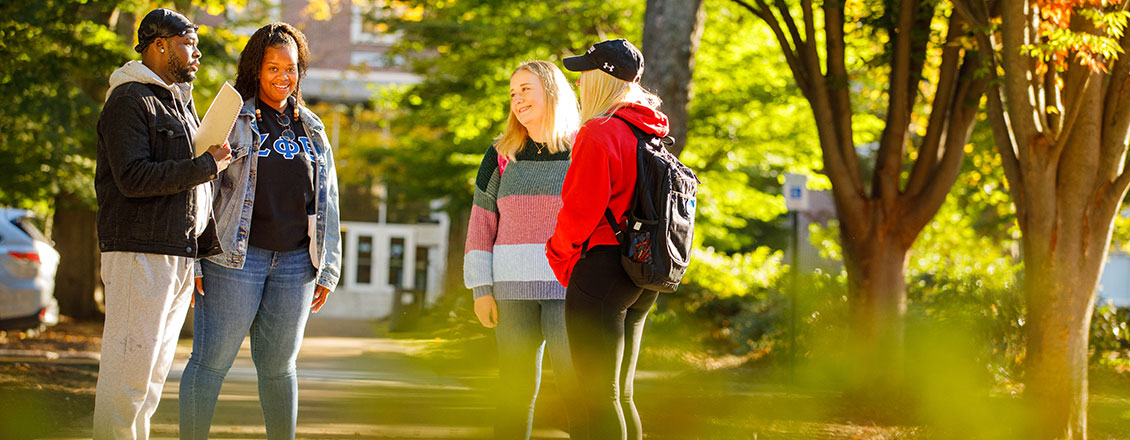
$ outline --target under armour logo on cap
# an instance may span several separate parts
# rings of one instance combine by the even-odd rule
[[[642,54],[636,47],[626,40],[622,39],[614,39],[598,43],[589,48],[584,55],[569,57],[562,60],[566,69],[579,72],[599,69],[619,79],[630,82],[638,82],[643,73],[644,63]]]

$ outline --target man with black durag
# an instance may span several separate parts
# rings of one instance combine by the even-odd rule
[[[216,254],[220,251],[211,209],[212,181],[232,160],[228,145],[212,145],[205,154],[195,157],[193,142],[199,123],[191,93],[201,54],[198,48],[198,27],[181,14],[165,8],[150,11],[139,24],[137,50],[142,59],[130,61],[112,73],[107,99],[98,122],[98,142],[95,183],[98,204],[97,225],[106,311],[94,415],[94,439],[148,439],[149,421],[156,410],[174,355],[178,337],[189,307],[193,285],[193,259]]]

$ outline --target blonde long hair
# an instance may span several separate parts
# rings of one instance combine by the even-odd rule
[[[658,110],[662,100],[657,96],[643,89],[638,83],[621,80],[600,70],[595,69],[582,72],[580,76],[580,108],[581,120],[585,122],[600,117],[609,117],[618,109],[629,103],[638,102]]]
[[[580,122],[577,99],[565,76],[557,66],[549,62],[536,60],[525,62],[515,69],[511,76],[523,70],[530,72],[539,78],[544,91],[545,110],[542,116],[542,129],[546,138],[547,148],[551,154],[570,150],[573,136],[579,128]],[[508,120],[506,128],[496,139],[495,148],[498,153],[510,160],[515,160],[515,155],[523,149],[529,134],[525,126],[520,123],[511,108],[508,112]]]

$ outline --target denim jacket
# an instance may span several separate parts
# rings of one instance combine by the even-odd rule
[[[221,173],[214,208],[222,254],[206,258],[212,262],[229,268],[242,269],[246,258],[255,194],[257,159],[256,151],[259,143],[259,133],[255,118],[256,97],[245,101],[228,139],[232,152],[232,159],[227,169]],[[315,151],[315,197],[316,213],[308,217],[309,251],[311,260],[317,269],[316,284],[333,291],[339,280],[341,257],[340,228],[337,176],[332,153],[322,121],[305,107],[299,106],[299,117]],[[197,263],[196,277],[202,276]]]

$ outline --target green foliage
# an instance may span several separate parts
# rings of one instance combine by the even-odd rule
[[[93,178],[97,140],[97,124],[111,72],[127,61],[139,57],[132,49],[137,28],[125,29],[157,5],[138,0],[102,0],[78,1],[49,0],[42,2],[5,2],[0,5],[0,57],[6,61],[0,69],[0,95],[9,100],[0,112],[0,160],[0,204],[33,209],[43,215],[52,210],[55,197],[60,194],[73,194],[89,206],[94,204]],[[222,28],[201,27],[199,48],[203,54],[201,70],[195,83],[195,100],[200,114],[206,110],[220,84],[232,80],[239,51],[246,39],[234,35],[228,27]],[[248,0],[229,2],[210,0],[175,6],[192,17],[198,7],[219,14],[227,7],[243,7]]]
[[[986,370],[999,380],[1015,379],[1024,356],[1023,333],[1025,309],[1020,291],[1016,284],[1020,267],[1012,257],[986,240],[973,240],[964,248],[954,249],[942,239],[931,243],[948,247],[948,252],[937,249],[916,252],[920,257],[912,257],[911,266],[908,270],[908,332],[934,330],[952,333],[958,331],[975,339],[968,350]]]
[[[1051,64],[1060,71],[1064,70],[1072,59],[1096,71],[1106,71],[1108,63],[1116,59],[1123,51],[1118,41],[1122,36],[1130,14],[1121,7],[1103,2],[1099,4],[1083,1],[1054,1],[1039,5],[1043,10],[1038,23],[1041,37],[1019,48],[1020,54],[1026,54],[1040,61],[1042,69]],[[1087,25],[1082,26],[1071,23],[1072,18],[1090,21]]]
[[[0,204],[34,209],[44,214],[53,196],[62,192],[75,193],[89,202],[93,200],[93,175],[96,138],[95,128],[109,71],[123,60],[131,50],[110,28],[99,22],[115,8],[116,1],[73,2],[50,0],[43,2],[5,2],[0,5],[0,58],[5,60],[0,72],[0,95],[8,101],[0,110],[0,169]]]
[[[1124,200],[1119,214],[1114,219],[1114,225],[1112,237],[1112,242],[1110,248],[1112,252],[1117,252],[1130,253],[1130,210],[1130,205]]]
[[[526,2],[516,3],[484,0],[449,2],[417,1],[393,2],[380,7],[419,11],[408,16],[378,20],[402,36],[389,55],[410,59],[412,71],[421,76],[421,83],[381,96],[379,102],[382,108],[396,111],[387,122],[396,140],[394,145],[376,147],[389,151],[367,153],[391,187],[403,188],[410,195],[426,199],[449,197],[447,209],[457,221],[462,221],[470,207],[474,174],[483,153],[502,129],[507,114],[509,76],[521,61],[540,59],[558,62],[563,57],[579,53],[601,38],[627,37],[638,42],[642,21],[642,2],[577,0],[557,2]]]
[[[1116,307],[1109,302],[1096,306],[1091,322],[1090,333],[1090,345],[1089,350],[1091,362],[1096,363],[1108,353],[1115,352],[1125,355],[1130,353],[1130,309]]]
[[[1096,54],[1108,59],[1114,59],[1122,52],[1117,37],[1078,32],[1067,29],[1057,29],[1048,32],[1046,36],[1048,40],[1043,44],[1021,46],[1020,52],[1047,63],[1053,60],[1057,55],[1070,50],[1081,48],[1088,48]],[[1125,16],[1113,18],[1125,22]],[[1113,27],[1110,29],[1120,29],[1120,27]]]
[[[743,355],[755,350],[771,348],[780,329],[776,325],[781,311],[786,309],[780,306],[781,297],[775,295],[772,289],[780,281],[782,252],[761,247],[749,253],[724,254],[711,248],[694,250],[691,264],[684,279],[688,280],[674,293],[661,295],[661,308],[653,314],[651,320],[661,333],[678,334],[681,341],[690,342],[693,346],[719,352]]]
[[[199,39],[198,47],[202,55],[200,69],[193,84],[194,103],[200,117],[204,116],[209,106],[222,85],[227,82],[234,86],[239,55],[250,36],[240,36],[235,34],[231,28],[241,23],[235,22],[228,22],[219,27],[207,26],[201,26],[198,33]]]
[[[785,245],[778,222],[785,209],[779,191],[785,171],[813,175],[809,185],[815,189],[829,188],[828,180],[814,171],[821,166],[819,145],[811,111],[797,87],[769,28],[729,1],[706,1],[707,18],[694,71],[694,98],[691,103],[688,142],[681,159],[696,171],[703,182],[698,197],[697,235],[702,237],[702,245],[725,253],[747,253],[762,245],[781,250]]]
[[[739,297],[758,290],[763,290],[776,284],[780,279],[782,253],[763,246],[749,253],[724,254],[711,248],[693,250],[692,259],[695,263],[688,268],[686,278],[693,281],[683,291],[699,297],[699,300],[709,300],[715,298]]]

